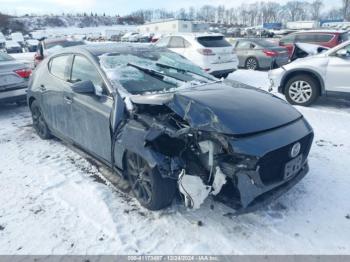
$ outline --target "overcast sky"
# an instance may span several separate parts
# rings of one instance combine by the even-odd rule
[[[215,5],[215,6],[223,4],[227,7],[234,7],[238,6],[242,3],[253,3],[258,0],[0,0],[0,12],[20,15],[28,13],[35,13],[44,14],[48,13],[77,12],[91,12],[104,13],[113,15],[116,14],[124,15],[129,13],[138,9],[153,8],[164,8],[170,10],[176,10],[182,7],[186,8],[190,6],[198,7],[207,4]],[[325,5],[323,9],[328,9],[341,6],[341,0],[324,0]],[[275,0],[277,2],[284,3],[288,0]]]

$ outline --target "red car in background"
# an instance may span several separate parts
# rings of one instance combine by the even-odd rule
[[[85,45],[84,41],[71,40],[66,38],[55,38],[51,39],[41,38],[43,39],[39,39],[39,43],[37,49],[37,50],[34,56],[34,66],[36,67],[43,59],[51,54],[56,51],[62,48],[80,45]]]
[[[288,35],[280,39],[279,45],[287,48],[290,57],[294,51],[295,43],[306,43],[318,45],[330,48],[332,48],[345,41],[349,40],[349,33],[345,31],[341,31],[333,30],[335,31],[327,30],[315,30],[311,31],[306,31],[296,32]]]

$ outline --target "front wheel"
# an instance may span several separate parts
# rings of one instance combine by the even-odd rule
[[[37,101],[33,101],[30,107],[32,115],[33,125],[33,126],[39,137],[43,139],[47,139],[51,138],[51,134],[49,129],[42,114],[40,107]]]
[[[296,76],[291,78],[286,84],[284,93],[288,102],[294,105],[307,106],[311,105],[312,103],[316,101],[319,96],[319,86],[317,82],[314,78],[307,75]]]
[[[162,178],[157,168],[151,168],[146,161],[142,157],[135,153],[127,152],[125,158],[125,168],[132,192],[137,199],[141,205],[150,210],[159,210],[166,207],[170,205],[174,197],[176,190],[176,181],[168,178]]]

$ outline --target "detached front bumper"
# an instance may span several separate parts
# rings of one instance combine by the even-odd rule
[[[253,211],[264,205],[269,203],[283,194],[300,181],[308,172],[309,168],[307,160],[311,147],[313,139],[313,132],[311,127],[304,118],[283,127],[279,128],[275,130],[250,137],[239,139],[231,140],[231,144],[234,152],[241,153],[241,161],[239,165],[234,166],[230,160],[225,159],[219,164],[222,171],[230,178],[231,182],[224,191],[217,196],[217,200],[231,207],[236,210],[237,214],[245,213]],[[299,155],[291,157],[291,151],[296,144],[300,145]],[[294,170],[290,175],[290,170]]]

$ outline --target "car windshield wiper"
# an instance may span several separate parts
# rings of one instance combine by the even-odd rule
[[[191,73],[202,77],[210,80],[215,81],[215,80],[209,77],[192,71],[180,68],[179,68],[165,64],[160,63],[156,63],[157,66],[165,68],[177,70],[177,71],[185,73]]]
[[[159,77],[159,76],[164,77],[169,77],[177,80],[183,82],[187,82],[181,78],[174,76],[168,75],[158,71],[144,67],[131,63],[128,63],[127,65],[135,68],[143,72],[152,76]]]

